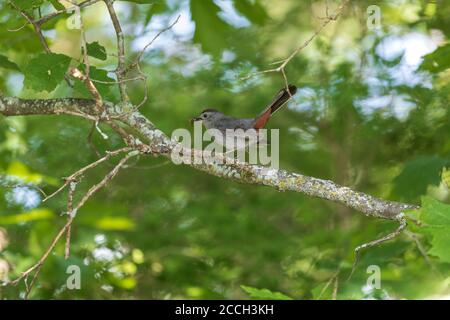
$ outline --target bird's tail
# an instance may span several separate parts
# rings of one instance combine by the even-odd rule
[[[297,87],[291,84],[289,86],[288,84],[288,89],[286,88],[281,89],[277,94],[273,100],[269,105],[267,108],[268,109],[270,108],[272,114],[274,113],[282,106],[296,93],[297,89]],[[289,93],[288,91],[289,88]]]
[[[289,84],[288,88],[284,88],[279,91],[273,100],[255,120],[254,128],[257,129],[263,128],[272,114],[273,114],[281,107],[295,94],[297,90],[296,86]]]

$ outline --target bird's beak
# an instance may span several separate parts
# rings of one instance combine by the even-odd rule
[[[195,122],[197,121],[201,121],[202,119],[199,117],[194,117],[196,118],[192,118],[190,121],[191,125]]]

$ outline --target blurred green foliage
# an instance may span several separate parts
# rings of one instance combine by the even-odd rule
[[[397,227],[395,222],[372,219],[337,204],[293,193],[282,193],[268,188],[237,184],[159,159],[139,157],[82,208],[75,219],[70,259],[64,260],[62,243],[46,262],[30,298],[70,299],[75,298],[160,298],[253,298],[286,299],[403,298],[448,297],[450,261],[450,195],[447,168],[450,164],[450,97],[448,41],[450,6],[446,1],[397,0],[393,1],[352,1],[338,21],[333,23],[287,65],[287,78],[300,89],[290,105],[270,121],[270,128],[280,128],[280,167],[333,181],[382,198],[420,204],[422,196],[423,210],[407,214],[419,222],[410,224],[405,235],[365,252],[353,278],[346,283],[356,246],[386,234]],[[149,100],[140,110],[167,134],[179,127],[189,128],[188,120],[209,106],[237,116],[256,115],[284,84],[281,74],[267,74],[242,81],[238,77],[273,67],[269,64],[286,57],[322,24],[328,2],[330,14],[340,3],[336,1],[256,0],[193,0],[173,1],[116,1],[116,5],[125,31],[129,62],[155,35],[181,15],[179,23],[158,38],[143,57],[142,71],[149,76]],[[65,193],[43,203],[40,189],[51,194],[69,174],[98,158],[86,140],[92,124],[67,116],[0,118],[0,279],[13,279],[39,259],[65,220]],[[32,27],[6,1],[0,2],[0,93],[25,98],[90,97],[81,82],[70,88],[62,78],[69,63],[83,69],[79,30],[67,27],[71,14],[63,14],[41,25],[54,55],[44,54]],[[106,83],[114,80],[116,40],[103,3],[82,10],[91,59],[90,72],[105,100],[117,101],[117,87]],[[12,1],[35,17],[61,9],[59,1]],[[109,170],[117,159],[88,173],[79,185],[77,199]],[[101,152],[121,147],[121,139],[104,127],[108,140],[94,131],[93,142]],[[67,267],[74,264],[81,266],[81,290],[66,289]],[[366,25],[366,8],[375,4],[381,8],[381,26],[372,30]],[[366,286],[369,265],[381,267],[381,290]],[[0,287],[0,298],[23,297],[24,283],[16,287]],[[142,82],[128,83],[132,102],[139,103],[144,95]]]

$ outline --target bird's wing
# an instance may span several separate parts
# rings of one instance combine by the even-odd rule
[[[238,119],[231,117],[226,116],[219,121],[216,127],[218,129],[222,131],[224,131],[227,129],[231,129],[235,130],[238,129],[242,129],[246,130],[252,128],[252,125],[253,119]]]
[[[256,117],[254,121],[253,128],[260,129],[264,127],[268,121],[272,114],[273,114],[285,103],[289,100],[291,96],[295,94],[297,89],[295,85],[288,85],[289,91],[285,88],[281,89],[277,94],[273,100],[264,110],[261,114]]]

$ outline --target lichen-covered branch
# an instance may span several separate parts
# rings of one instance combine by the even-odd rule
[[[338,185],[329,180],[325,180],[277,169],[273,169],[262,166],[239,162],[231,164],[219,163],[203,164],[196,164],[192,162],[189,165],[197,169],[219,177],[230,179],[243,183],[254,184],[269,186],[281,191],[295,191],[310,196],[337,202],[370,216],[386,219],[397,220],[400,213],[405,210],[418,208],[417,206],[379,199],[363,193],[355,191],[347,187]],[[125,122],[142,134],[147,137],[150,142],[159,146],[165,145],[165,155],[170,156],[169,152],[175,148],[176,143],[172,141],[159,130],[141,114],[136,112],[128,115],[125,119]],[[187,153],[191,153],[194,151],[183,149]]]
[[[337,202],[370,216],[386,219],[397,220],[400,213],[406,210],[418,208],[412,205],[389,201],[376,198],[361,192],[358,192],[347,187],[339,185],[329,180],[325,180],[277,169],[270,169],[260,166],[242,163],[230,165],[222,164],[206,165],[195,165],[194,167],[217,176],[233,179],[239,182],[269,186],[281,191],[296,191],[312,197],[315,197]]]
[[[7,116],[30,115],[40,115],[63,114],[71,114],[69,115],[77,114],[91,116],[96,114],[96,105],[95,101],[88,99],[69,98],[59,99],[50,99],[46,100],[36,99],[23,99],[12,97],[4,97],[0,96],[0,114]]]
[[[313,197],[320,198],[339,203],[356,210],[368,216],[399,221],[399,215],[405,210],[419,208],[413,205],[384,200],[338,185],[332,181],[320,179],[286,171],[238,162],[232,164],[206,163],[197,164],[193,162],[188,165],[209,174],[243,183],[269,186],[281,191],[295,191]],[[0,114],[7,116],[49,114],[70,114],[90,116],[94,116],[96,111],[95,101],[82,99],[23,100],[25,99],[0,97]],[[171,152],[178,144],[171,140],[150,121],[138,111],[124,112],[120,106],[107,103],[104,106],[109,116],[119,119],[139,133],[140,137],[134,139],[142,145],[138,138],[147,140],[145,145],[151,153],[170,157]],[[182,149],[182,153],[195,153],[199,150]]]

